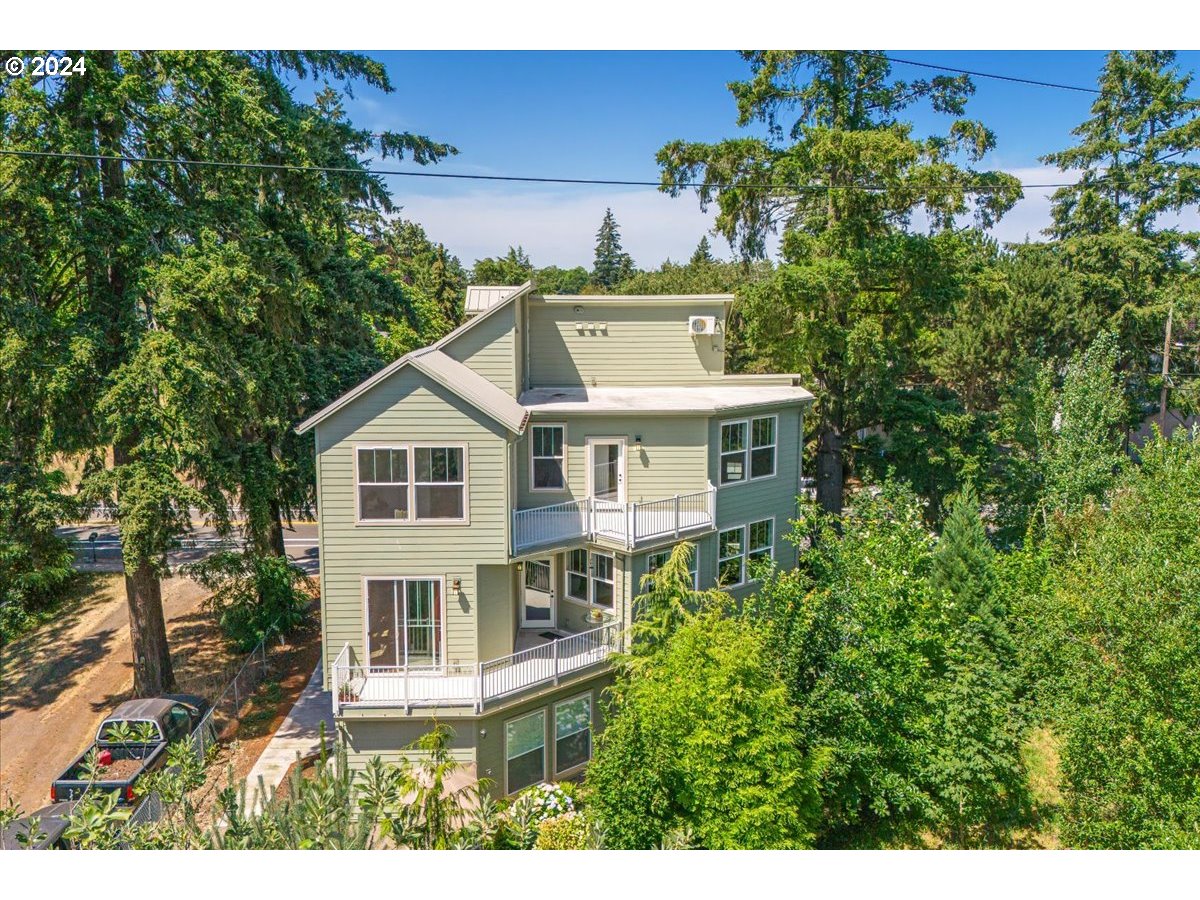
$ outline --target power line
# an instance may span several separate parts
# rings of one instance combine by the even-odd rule
[[[687,189],[706,187],[717,190],[734,187],[779,188],[796,191],[858,190],[876,193],[885,189],[872,185],[842,185],[769,183],[707,184],[703,182],[670,182],[665,184],[659,181],[588,178],[564,178],[533,176],[491,175],[388,169],[302,165],[279,163],[243,162],[174,158],[146,157],[113,154],[109,155],[65,152],[0,149],[0,154],[30,158],[51,158],[170,165],[364,175],[393,176],[444,179],[583,185],[621,186]],[[1021,183],[1021,189],[1048,189],[1074,186],[1073,182],[1056,183]],[[1006,188],[1001,185],[962,185],[965,190],[982,194]]]
[[[895,57],[889,54],[879,53],[874,55],[894,63],[926,68],[973,76],[1029,85],[1067,90],[1085,93],[1098,94],[1102,93],[1099,89],[1019,77],[956,68],[930,63]]]

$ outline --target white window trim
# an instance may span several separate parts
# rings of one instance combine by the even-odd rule
[[[776,412],[770,414],[749,416],[742,419],[726,420],[719,422],[717,440],[717,469],[716,476],[718,488],[728,488],[776,477],[778,473],[779,433],[779,416]],[[727,454],[721,451],[723,427],[735,424],[744,424],[746,428],[746,447],[744,451],[744,470],[746,477],[738,481],[722,482],[722,457]],[[753,444],[753,421],[768,418],[774,419],[773,434],[773,443],[756,449],[764,449],[770,446],[774,451],[772,472],[767,475],[751,476],[752,453],[755,448]],[[740,451],[729,451],[730,455]]]
[[[440,622],[440,645],[438,649],[438,662],[432,669],[444,668],[447,664],[447,611],[448,605],[444,575],[418,575],[375,574],[361,576],[361,607],[363,615],[362,638],[362,654],[365,661],[365,667],[370,667],[370,647],[369,634],[370,624],[368,604],[368,583],[372,581],[434,581],[438,583],[441,609]],[[397,668],[406,669],[406,664],[399,664]],[[416,667],[423,670],[430,667]]]
[[[716,571],[719,587],[723,589],[733,589],[748,583],[746,579],[746,549],[747,527],[744,523],[743,525],[724,528],[718,528],[717,533],[717,567]],[[739,554],[726,557],[721,556],[721,535],[733,531],[741,531],[742,535]],[[723,563],[740,558],[741,579],[735,583],[731,584],[721,583]]]
[[[470,524],[470,482],[469,443],[453,441],[416,441],[398,442],[357,442],[353,446],[353,481],[355,520],[355,526],[378,527],[382,526],[405,527],[422,527],[461,526]],[[358,459],[359,449],[382,449],[405,450],[408,455],[409,479],[407,483],[409,508],[409,517],[404,519],[362,519]],[[463,517],[455,519],[439,518],[416,518],[416,463],[414,451],[419,448],[458,448],[462,450]],[[440,483],[433,483],[458,485],[458,482]]]
[[[529,449],[529,489],[531,493],[565,493],[569,491],[568,463],[569,456],[567,439],[568,431],[566,422],[531,422],[529,426],[529,435],[528,439]],[[533,432],[534,428],[561,428],[563,436],[562,447],[563,452],[562,461],[563,487],[559,488],[540,488],[535,486],[535,468],[534,463],[536,458],[550,459],[558,457],[534,457],[534,447]]]
[[[595,551],[584,548],[574,548],[578,550],[583,549],[587,554],[587,572],[582,572],[570,568],[569,560],[570,550],[564,552],[564,573],[566,582],[564,586],[563,595],[564,600],[577,606],[611,612],[615,612],[617,605],[617,592],[616,588],[618,582],[615,561],[616,554],[602,551]],[[612,560],[612,581],[596,577],[592,560],[593,556],[602,556]],[[611,606],[594,602],[595,590],[594,583],[598,580],[607,584],[611,584],[613,588],[613,602]],[[570,578],[571,574],[586,576],[588,586],[587,590],[588,596],[586,600],[578,598],[570,593]]]
[[[693,590],[699,591],[700,553],[699,544],[693,543],[692,565],[695,567],[691,571],[693,578]],[[650,558],[656,555],[665,554],[669,555],[677,545],[673,545],[663,550],[658,550],[647,552],[645,559],[645,573],[651,576],[650,565]]]
[[[775,557],[775,549],[777,540],[776,527],[776,517],[770,516],[733,526],[717,529],[717,578],[720,578],[722,563],[735,559],[741,558],[742,580],[734,584],[720,585],[725,589],[732,589],[758,582],[759,579],[750,577],[750,552],[767,552],[774,563]],[[742,531],[741,551],[737,556],[721,557],[720,546],[720,534],[736,530]],[[749,545],[750,526],[760,524],[767,521],[771,522],[771,542],[768,547],[751,549]]]
[[[508,730],[508,725],[539,714],[543,716],[543,739],[542,750],[543,754],[542,781],[548,781],[547,770],[550,760],[550,751],[547,745],[547,730],[550,717],[545,706],[522,715],[505,720],[502,725],[503,731],[504,757],[504,783],[505,795],[508,796],[516,792],[510,790],[509,781]],[[525,786],[516,790],[522,790],[530,786]]]
[[[573,775],[581,770],[589,764],[593,757],[595,746],[595,701],[591,690],[577,695],[559,700],[552,704],[550,715],[549,731],[553,739],[553,768],[556,778]],[[557,709],[561,705],[587,698],[589,705],[589,750],[587,759],[583,762],[566,769],[560,769],[558,763]]]

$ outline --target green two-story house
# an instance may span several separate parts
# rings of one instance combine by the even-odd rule
[[[753,563],[767,556],[791,566],[796,550],[785,538],[801,486],[802,416],[813,398],[792,375],[725,375],[725,328],[733,296],[540,296],[523,286],[469,288],[466,323],[436,343],[399,359],[298,426],[316,435],[324,665],[339,731],[353,765],[377,755],[394,759],[436,719],[453,726],[455,753],[502,795],[542,781],[573,776],[587,764],[601,720],[600,693],[609,680],[607,656],[623,645],[641,582],[681,540],[695,544],[695,585],[746,593]]]

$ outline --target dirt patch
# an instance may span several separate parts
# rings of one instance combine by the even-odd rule
[[[306,624],[291,635],[283,646],[278,646],[268,654],[270,674],[243,706],[241,719],[227,735],[210,767],[205,785],[198,790],[193,800],[200,814],[200,821],[205,823],[215,804],[217,792],[230,785],[238,787],[247,776],[303,691],[321,656],[321,639],[319,618],[315,611]],[[255,785],[248,785],[248,794],[253,795]]]
[[[82,574],[80,599],[56,620],[4,647],[0,670],[0,798],[7,792],[28,811],[45,804],[51,782],[92,742],[101,717],[132,694],[132,657],[123,576],[118,574]],[[189,578],[175,577],[163,580],[163,606],[179,689],[208,695],[214,672],[218,680],[237,656],[227,649],[212,618],[200,609],[207,592]]]
[[[115,759],[108,765],[99,768],[97,780],[102,782],[107,781],[124,781],[136,774],[143,764],[143,760],[133,759]]]

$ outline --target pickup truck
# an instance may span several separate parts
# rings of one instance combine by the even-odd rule
[[[165,762],[168,745],[191,734],[208,710],[208,703],[202,698],[189,695],[165,695],[159,698],[132,700],[122,704],[100,723],[94,743],[71,764],[51,785],[50,803],[76,800],[88,790],[118,793],[119,805],[131,806],[138,802],[133,786],[142,775],[159,767]]]

